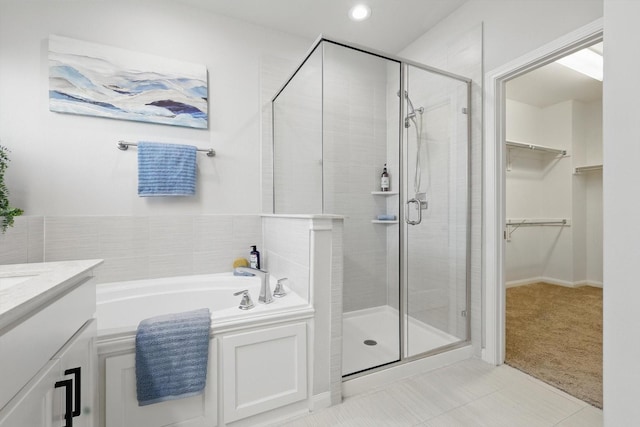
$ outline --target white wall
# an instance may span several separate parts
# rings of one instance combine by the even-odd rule
[[[637,425],[640,421],[640,406],[637,401],[637,392],[640,381],[640,342],[637,338],[638,332],[638,302],[640,298],[640,287],[638,283],[638,261],[640,257],[640,224],[637,219],[640,208],[640,200],[635,193],[640,186],[640,176],[637,165],[640,158],[640,103],[640,80],[636,77],[640,66],[640,58],[635,54],[640,33],[637,20],[640,15],[640,2],[619,0],[605,0],[604,26],[606,50],[604,61],[605,72],[603,109],[604,113],[604,152],[605,168],[603,172],[604,218],[604,279],[605,283],[604,302],[604,421],[606,426]]]
[[[422,51],[435,47],[454,38],[461,38],[471,29],[483,23],[484,33],[483,42],[484,70],[491,70],[579,27],[602,17],[602,0],[470,0],[444,19],[436,26],[402,51],[402,55],[410,58]]]
[[[303,56],[311,41],[294,37],[169,1],[44,1],[0,0],[0,143],[12,149],[12,161],[6,177],[11,191],[13,204],[25,209],[25,215],[139,215],[221,213],[260,213],[260,73],[261,57],[277,56],[293,60]],[[56,113],[48,111],[48,89],[47,38],[51,33],[78,39],[206,65],[209,75],[209,130],[203,130]],[[135,148],[123,153],[114,146],[119,139],[175,142],[215,148],[218,154],[213,160],[199,153],[197,195],[189,198],[150,199],[137,197],[137,166]]]
[[[380,176],[384,164],[388,162],[388,170],[391,176],[391,190],[398,191],[398,166],[387,159],[388,146],[398,149],[398,139],[387,142],[387,83],[395,82],[397,91],[399,84],[398,68],[389,72],[389,61],[378,57],[328,43],[324,45],[323,84],[323,200],[325,213],[344,215],[344,312],[389,305],[397,305],[398,301],[389,300],[387,289],[398,286],[398,279],[389,277],[387,270],[388,257],[397,258],[398,246],[388,252],[387,243],[388,226],[397,232],[397,225],[375,224],[371,222],[379,214],[397,214],[397,207],[388,211],[386,197],[374,196],[370,192],[380,190]]]
[[[588,103],[567,101],[542,108],[507,99],[506,119],[506,132],[508,140],[538,144],[567,150],[568,156],[560,158],[552,154],[512,148],[509,155],[511,168],[506,174],[506,219],[569,219],[571,225],[567,227],[521,227],[513,231],[506,245],[505,271],[507,284],[523,284],[542,281],[572,286],[587,284],[602,286],[602,245],[601,222],[602,218],[601,187],[598,183],[599,173],[574,175],[574,167],[601,162],[602,138],[601,100]]]

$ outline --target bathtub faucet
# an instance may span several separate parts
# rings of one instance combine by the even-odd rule
[[[258,301],[262,303],[267,304],[273,302],[273,298],[271,293],[269,279],[269,273],[263,270],[247,267],[238,267],[237,270],[255,275],[260,277],[261,282],[261,286],[260,293]]]

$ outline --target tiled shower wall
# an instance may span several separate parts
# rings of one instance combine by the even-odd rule
[[[389,279],[387,268],[387,233],[391,227],[397,235],[397,225],[371,223],[378,214],[397,214],[397,206],[390,210],[385,197],[375,196],[370,192],[380,190],[380,176],[384,164],[388,163],[392,189],[397,191],[398,179],[398,165],[388,158],[387,145],[387,85],[390,80],[399,85],[399,65],[394,69],[387,66],[391,62],[372,55],[327,43],[324,53],[323,121],[324,213],[344,215],[344,312],[389,305],[397,301],[389,301],[388,286],[397,287],[397,279]],[[396,138],[391,144],[397,151],[397,133]]]
[[[384,163],[388,163],[394,190],[398,186],[397,125],[392,143],[388,144],[387,102],[395,102],[396,120],[398,104],[399,66],[391,67],[386,60],[326,42],[301,68],[277,100],[275,124],[281,156],[282,144],[286,144],[290,152],[297,153],[293,158],[282,162],[296,178],[289,177],[284,179],[272,178],[272,166],[263,154],[263,194],[271,194],[274,180],[279,191],[277,214],[334,214],[344,216],[344,312],[392,304],[396,307],[398,298],[397,245],[398,225],[372,224],[371,220],[384,213],[397,214],[398,197],[387,198],[371,195],[372,191],[379,190],[380,176]],[[275,81],[273,76],[281,76],[296,69],[285,62],[263,58],[262,81],[269,86]],[[263,106],[263,153],[271,153],[271,116],[265,102]],[[391,247],[394,271],[388,268],[388,233],[392,233],[396,245]],[[272,206],[266,197],[263,202],[265,211],[270,211]],[[389,80],[396,83],[393,91],[388,88]],[[310,172],[319,170],[321,165],[322,176]],[[279,168],[278,174],[285,174],[286,170]],[[391,157],[388,148],[389,144],[393,147]],[[310,180],[312,175],[321,179]],[[390,286],[395,290],[388,292]]]
[[[5,264],[82,259],[105,259],[104,263],[94,270],[97,283],[195,274],[214,273],[231,271],[234,258],[242,257],[248,258],[250,245],[256,244],[260,249],[263,241],[260,215],[185,215],[181,216],[106,216],[22,217],[16,218],[15,226],[0,236],[0,264]]]

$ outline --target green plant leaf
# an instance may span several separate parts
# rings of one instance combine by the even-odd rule
[[[4,175],[10,160],[8,154],[10,150],[0,144],[0,229],[4,234],[9,226],[13,226],[15,217],[23,214],[23,210],[18,208],[14,208],[10,206],[9,197],[9,192],[4,182]]]

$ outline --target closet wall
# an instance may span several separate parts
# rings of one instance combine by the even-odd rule
[[[602,286],[602,190],[601,171],[575,173],[575,167],[602,163],[602,111],[601,100],[586,103],[570,100],[543,107],[507,99],[507,140],[535,144],[568,151],[565,156],[540,151],[515,148],[507,148],[506,201],[506,218],[512,222],[568,220],[566,225],[507,227],[506,258],[506,278],[507,286],[543,281],[568,286],[591,285]]]

